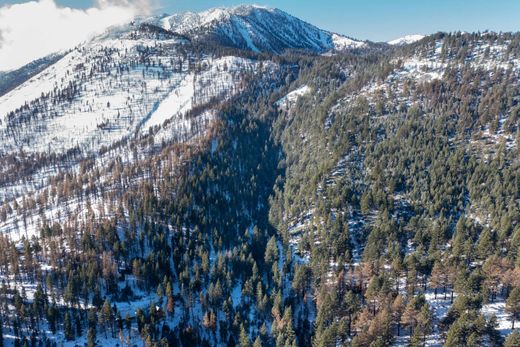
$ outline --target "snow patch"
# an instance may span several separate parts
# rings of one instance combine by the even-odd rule
[[[334,46],[335,51],[336,50],[342,50],[356,48],[361,48],[367,45],[366,42],[365,42],[354,40],[350,38],[336,34],[332,34],[331,38]]]
[[[418,34],[413,34],[415,35],[407,35],[403,37],[395,39],[395,40],[388,41],[387,43],[391,45],[403,45],[410,44],[421,40],[426,36]]]
[[[194,74],[189,74],[181,81],[180,85],[176,88],[163,100],[145,123],[142,130],[147,130],[152,127],[163,124],[167,120],[174,116],[179,115],[188,111],[192,108],[192,102],[194,94]]]
[[[305,85],[289,93],[285,96],[276,102],[276,104],[280,109],[287,110],[291,109],[296,103],[299,98],[310,93],[311,92],[311,88],[309,86]]]

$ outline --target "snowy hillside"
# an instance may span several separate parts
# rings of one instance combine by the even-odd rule
[[[43,152],[63,153],[75,148],[90,152],[134,134],[142,127],[146,132],[150,126],[156,126],[175,116],[181,116],[195,106],[204,104],[215,98],[223,100],[239,91],[242,78],[248,73],[257,72],[257,63],[246,59],[231,57],[217,58],[195,58],[177,51],[184,46],[184,42],[174,37],[147,38],[139,28],[131,27],[117,38],[102,37],[75,49],[55,64],[0,98],[0,153],[8,153],[12,151]],[[170,109],[172,102],[179,107]],[[169,113],[163,110],[169,108]]]
[[[424,38],[425,37],[424,35],[416,34],[414,35],[407,35],[403,37],[399,38],[393,40],[388,42],[388,44],[393,45],[401,45],[410,44],[418,41]]]
[[[0,154],[16,151],[63,153],[75,149],[92,152],[136,133],[143,127],[145,131],[150,127],[216,98],[222,100],[238,92],[242,76],[257,70],[256,63],[240,58],[228,58],[224,60],[191,56],[184,51],[191,40],[216,40],[222,44],[256,51],[278,52],[288,49],[304,49],[319,52],[366,47],[366,43],[321,30],[282,11],[255,6],[241,6],[230,9],[215,9],[200,13],[188,13],[161,18],[158,23],[164,28],[153,26],[157,19],[144,19],[125,26],[114,28],[92,41],[77,47],[57,62],[0,98]],[[163,113],[173,102],[178,106],[168,114]]]
[[[215,117],[215,109],[247,87],[247,80],[259,80],[274,73],[279,67],[270,61],[259,61],[236,56],[217,56],[210,54],[192,53],[188,39],[149,24],[135,23],[114,28],[94,39],[73,49],[62,58],[0,98],[0,159],[5,163],[0,169],[0,201],[11,201],[25,194],[39,193],[48,186],[48,180],[63,170],[78,171],[81,160],[92,157],[105,164],[116,156],[125,157],[127,161],[136,161],[126,146],[129,139],[150,138],[151,147],[172,143],[184,142],[204,134]],[[16,218],[0,224],[0,231],[10,233],[15,230]],[[60,209],[62,216],[68,215],[62,202]],[[75,208],[82,208],[74,202]]]

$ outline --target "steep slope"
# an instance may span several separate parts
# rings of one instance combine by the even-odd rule
[[[160,144],[183,141],[205,132],[207,124],[212,121],[215,108],[233,96],[240,93],[254,76],[272,73],[277,68],[276,64],[235,56],[218,56],[211,53],[194,52],[189,39],[146,23],[136,22],[126,26],[115,28],[85,44],[78,46],[56,62],[0,98],[0,158],[5,164],[0,170],[0,198],[14,199],[24,193],[44,188],[49,177],[65,169],[78,169],[80,160],[98,157],[116,145],[123,154],[129,152],[128,148],[121,149],[131,138],[151,136]]]
[[[216,259],[227,268],[235,266],[239,258],[251,256],[251,251],[244,249],[238,254],[234,246],[249,243],[241,231],[256,225],[263,226],[256,245],[260,250],[267,237],[267,200],[276,172],[277,151],[272,151],[265,119],[249,119],[250,107],[245,111],[227,106],[234,99],[246,105],[257,98],[255,109],[278,87],[292,68],[236,51],[234,56],[220,55],[209,49],[202,50],[192,44],[192,38],[154,26],[151,20],[139,20],[128,25],[116,28],[74,49],[57,62],[0,98],[0,159],[4,165],[0,169],[0,244],[17,244],[2,262],[7,268],[0,269],[0,278],[9,292],[23,291],[22,306],[34,301],[39,316],[37,326],[22,318],[18,321],[9,310],[0,312],[0,339],[10,345],[32,334],[35,340],[67,345],[96,341],[102,345],[114,345],[128,339],[134,345],[148,338],[172,345],[199,345],[203,340],[221,343],[236,336],[226,324],[219,323],[221,338],[197,328],[209,312],[205,302],[197,299],[192,308],[185,289],[185,275],[200,262],[183,251],[192,252],[192,240],[207,238],[207,230],[221,230],[221,235],[205,241],[202,249],[211,250],[209,265],[216,269]],[[127,317],[127,332],[116,337],[86,316],[88,312],[94,313],[102,302],[98,294],[113,302],[120,316]],[[39,243],[44,251],[33,265],[39,279],[14,275],[15,258],[23,253],[28,260]],[[200,285],[206,291],[218,284],[219,290],[240,292],[245,279],[229,274],[234,280],[224,283],[224,277],[204,280]],[[160,334],[153,328],[143,340],[140,336],[142,318],[148,325],[163,319],[172,330]],[[50,277],[67,272],[69,288],[66,298]],[[236,295],[231,307],[245,316],[247,302]],[[158,309],[150,315],[141,316],[143,307],[156,300]],[[168,309],[159,303],[155,290],[159,284],[168,302]],[[240,182],[253,182],[260,176],[258,187],[245,190]],[[77,321],[78,330],[71,337],[67,322]],[[148,269],[151,258],[162,259],[156,270]],[[80,278],[87,267],[95,269],[91,279]],[[79,287],[87,283],[83,298],[75,298]],[[208,201],[214,205],[212,216],[205,215]],[[49,273],[48,284],[41,283],[43,269]],[[144,195],[153,199],[152,205],[142,205]],[[117,321],[108,304],[108,321]],[[96,228],[103,228],[108,234],[94,236]],[[2,302],[11,302],[12,296],[1,294]],[[28,245],[31,250],[17,251],[22,244]],[[114,249],[126,249],[114,259]],[[18,205],[23,206],[23,213],[10,209]],[[73,254],[81,255],[82,261],[68,257]],[[79,241],[88,239],[93,236],[90,246]],[[154,191],[162,191],[161,197],[152,197]],[[159,215],[173,217],[170,221],[163,220]],[[61,255],[51,259],[48,252]],[[255,259],[261,259],[260,253],[255,250]],[[99,278],[101,268],[107,277]],[[138,237],[147,242],[139,246]],[[65,229],[70,241],[63,239]],[[154,225],[152,234],[147,225]],[[231,114],[223,113],[224,106]]]
[[[76,148],[86,152],[94,152],[117,141],[134,134],[141,129],[146,132],[153,125],[160,125],[166,120],[175,116],[179,117],[195,106],[205,104],[215,98],[222,100],[238,91],[241,73],[256,70],[255,62],[239,58],[224,58],[198,57],[181,52],[187,42],[169,33],[164,34],[158,31],[149,38],[149,28],[130,26],[116,35],[103,36],[75,49],[57,62],[4,96],[0,98],[0,130],[2,137],[0,153],[17,151],[46,153],[51,147],[54,154],[61,154]],[[173,94],[186,106],[171,110],[165,115],[158,115],[157,110],[163,100],[169,99],[171,104]]]
[[[482,323],[488,328],[475,333],[475,343],[488,346],[499,344],[511,331],[511,322],[506,313],[507,290],[520,285],[511,283],[508,276],[519,276],[518,238],[520,234],[520,206],[518,178],[520,174],[518,100],[520,93],[519,34],[464,34],[436,34],[371,61],[364,59],[323,61],[294,83],[296,87],[303,85],[315,92],[301,95],[293,106],[285,109],[276,129],[284,148],[285,178],[270,210],[271,220],[295,252],[295,258],[310,268],[319,284],[314,289],[318,291],[315,342],[335,340],[356,345],[368,345],[386,335],[386,343],[401,346],[424,340],[427,345],[459,346],[464,337],[457,327]],[[409,317],[424,319],[429,328],[410,322],[416,332],[404,332],[399,319],[385,327],[386,321]],[[352,320],[353,308],[358,315]]]

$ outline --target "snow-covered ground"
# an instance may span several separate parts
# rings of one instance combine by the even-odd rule
[[[334,46],[335,50],[342,50],[354,48],[360,48],[365,47],[367,46],[366,42],[364,42],[356,40],[343,36],[336,34],[332,34],[332,39]]]
[[[411,35],[407,35],[403,37],[398,38],[387,42],[389,43],[387,44],[394,45],[399,45],[410,44],[419,41],[425,37],[424,35],[417,34],[413,34]]]
[[[280,108],[287,111],[294,107],[299,98],[308,94],[313,90],[309,87],[310,86],[304,85],[292,91],[282,98],[276,102],[276,105]]]
[[[505,299],[499,299],[494,302],[483,305],[481,310],[485,317],[489,319],[493,314],[496,318],[497,324],[497,329],[500,331],[501,335],[505,336],[509,335],[512,331],[512,323],[511,316],[506,313],[505,308]]]
[[[194,107],[215,98],[222,100],[238,92],[242,77],[257,70],[259,63],[250,60],[234,57],[214,59],[209,57],[200,62],[200,71],[196,73],[190,69],[189,61],[176,54],[177,44],[170,40],[161,42],[161,48],[154,47],[157,43],[153,41],[138,42],[128,39],[104,41],[90,43],[73,51],[57,63],[9,93],[0,98],[0,133],[3,138],[0,142],[0,152],[20,151],[46,153],[50,151],[55,154],[63,153],[76,147],[89,151],[96,151],[138,131],[144,122],[142,129],[147,132],[150,127],[161,124],[170,118],[185,113]],[[74,89],[73,95],[57,100],[55,92],[65,90],[68,96],[69,89]],[[140,63],[143,53],[153,49],[153,55],[148,55],[148,63]],[[15,115],[8,117],[9,112],[18,111]]]

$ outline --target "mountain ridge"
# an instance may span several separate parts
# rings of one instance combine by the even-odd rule
[[[280,53],[284,49],[291,48],[315,50],[322,53],[328,50],[354,48],[361,48],[366,46],[367,42],[357,40],[341,35],[322,30],[310,24],[290,15],[282,10],[254,5],[244,5],[231,8],[215,8],[199,13],[187,12],[161,18],[160,23],[165,29],[185,34],[191,33],[196,36],[207,36],[234,45],[238,45],[243,48],[248,48],[256,52],[265,51]],[[276,30],[285,35],[276,35]],[[298,39],[295,34],[299,33]]]
[[[387,42],[388,44],[393,45],[397,45],[410,44],[421,40],[427,36],[420,34],[410,34]]]

